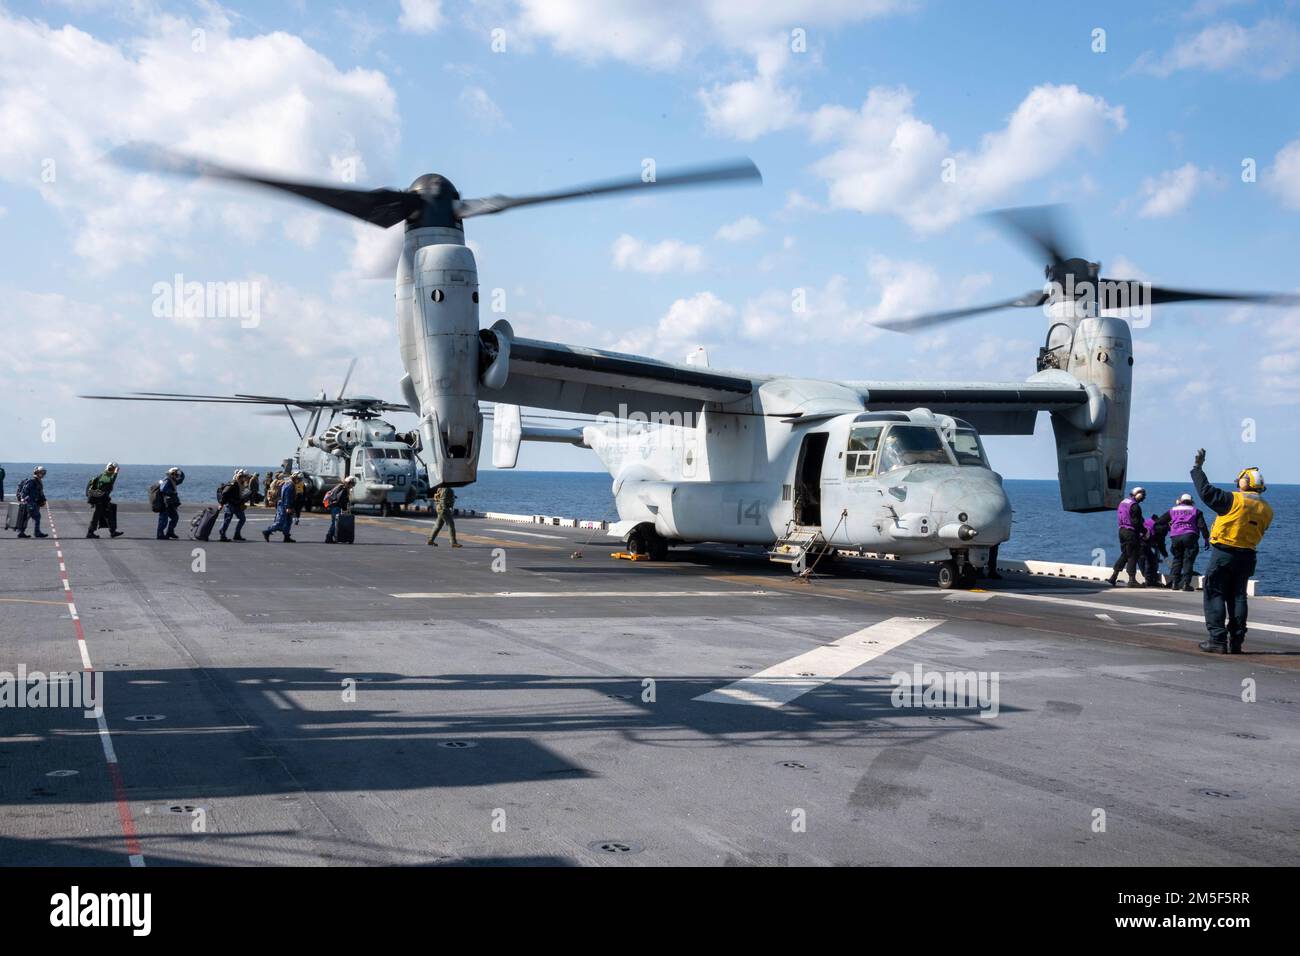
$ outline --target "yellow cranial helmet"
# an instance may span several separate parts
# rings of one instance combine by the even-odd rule
[[[1239,487],[1243,477],[1248,480],[1247,489],[1253,492],[1260,492],[1265,490],[1265,484],[1261,470],[1257,467],[1250,467],[1243,469],[1238,475],[1236,479]]]

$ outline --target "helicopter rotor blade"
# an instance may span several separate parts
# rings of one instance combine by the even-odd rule
[[[1007,308],[1030,308],[1040,306],[1048,300],[1048,293],[1041,291],[1032,291],[1017,298],[973,307],[929,313],[905,318],[874,321],[870,324],[892,331],[909,332]]]
[[[1151,305],[1167,303],[1206,301],[1241,302],[1257,304],[1286,306],[1300,304],[1300,294],[1244,292],[1189,290],[1153,286],[1149,289]]]
[[[357,363],[358,359],[355,355],[351,361],[337,396],[337,401],[341,401],[346,391],[346,389]],[[338,405],[331,409],[331,414],[327,423],[327,428],[332,424],[339,407]]]
[[[1000,225],[1002,229],[1020,241],[1035,257],[1046,256],[1047,264],[1058,265],[1068,259],[1064,208],[1059,205],[1008,208],[990,211],[987,215]]]
[[[671,188],[730,182],[762,181],[761,173],[751,160],[744,159],[692,167],[664,175],[660,175],[647,182],[640,175],[592,183],[549,192],[514,196],[498,195],[475,199],[457,200],[454,204],[455,213],[460,219],[492,214],[520,207],[545,203],[588,198],[600,195],[651,188]]]
[[[414,192],[383,188],[370,190],[278,178],[226,166],[148,143],[131,143],[114,150],[109,156],[120,166],[142,172],[159,172],[192,179],[216,179],[253,184],[289,193],[380,226],[392,226],[419,212],[424,203],[424,199]]]

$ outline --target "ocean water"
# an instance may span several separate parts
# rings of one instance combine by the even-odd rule
[[[1101,548],[1107,565],[1118,556],[1115,513],[1080,514],[1065,513],[1060,506],[1058,486],[1054,480],[1006,480],[1005,485],[1013,506],[1013,538],[999,549],[1002,558],[1051,560],[1083,564],[1094,563],[1096,550]],[[603,473],[484,470],[475,485],[458,490],[458,505],[476,510],[555,515],[605,520],[615,519],[610,477]],[[1300,597],[1300,485],[1272,485],[1266,496],[1274,508],[1274,521],[1261,549],[1257,577],[1261,594]],[[102,465],[47,464],[46,493],[49,499],[82,499],[85,483]],[[236,466],[197,466],[187,469],[180,496],[189,505],[214,498],[216,486],[230,477]],[[162,476],[167,465],[123,465],[115,494],[118,501],[145,501],[147,486]],[[1147,482],[1147,515],[1168,509],[1181,493],[1193,491],[1189,483]],[[8,472],[5,484],[6,495],[11,495],[19,479],[31,473],[32,463],[2,463]],[[264,474],[272,465],[241,465]],[[1207,560],[1203,555],[1196,566],[1201,570]],[[1214,516],[1206,511],[1207,522]]]

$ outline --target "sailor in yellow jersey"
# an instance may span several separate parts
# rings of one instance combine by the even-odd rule
[[[1204,612],[1209,638],[1198,646],[1209,653],[1241,653],[1247,629],[1247,585],[1256,568],[1256,550],[1273,517],[1272,507],[1260,497],[1266,488],[1259,468],[1249,467],[1239,472],[1234,492],[1225,491],[1210,484],[1203,471],[1206,452],[1201,448],[1197,453],[1191,475],[1197,493],[1206,506],[1218,516],[1211,530],[1211,556],[1204,580]]]

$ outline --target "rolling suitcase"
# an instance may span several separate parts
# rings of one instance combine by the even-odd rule
[[[340,513],[337,518],[335,536],[336,542],[352,544],[355,539],[355,520],[354,515],[347,513]]]
[[[191,537],[196,540],[208,541],[220,510],[210,506],[206,508],[192,519],[190,531]]]
[[[16,501],[7,502],[4,524],[4,529],[8,530],[17,528],[22,518],[22,510],[26,506]]]

